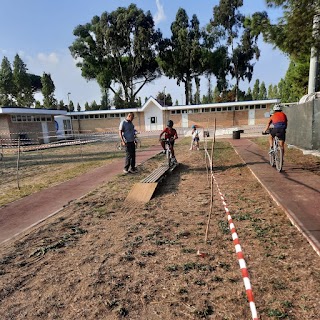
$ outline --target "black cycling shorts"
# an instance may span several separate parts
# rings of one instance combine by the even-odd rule
[[[275,135],[276,136],[280,139],[278,140],[285,141],[286,139],[286,129],[282,128],[272,128],[272,131],[271,129],[270,133],[274,139]]]

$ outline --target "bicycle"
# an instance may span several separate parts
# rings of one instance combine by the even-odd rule
[[[272,150],[269,151],[269,162],[272,167],[274,167],[275,166],[277,171],[280,172],[282,171],[283,163],[283,150],[280,146],[279,141],[279,139],[276,135],[273,139],[273,143]],[[261,133],[264,135],[270,134],[270,131],[266,131]]]
[[[166,162],[167,163],[169,167],[171,167],[175,164],[177,163],[175,158],[172,155],[171,148],[171,144],[170,139],[161,139],[159,140],[164,141],[165,145]]]

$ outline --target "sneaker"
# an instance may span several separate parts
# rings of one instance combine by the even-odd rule
[[[135,168],[131,169],[128,171],[133,174],[137,173],[139,171]]]
[[[188,149],[191,151],[192,149],[193,148]]]
[[[165,154],[166,152],[166,150],[164,150],[160,153]]]
[[[128,170],[124,169],[123,172],[124,174],[128,174],[130,172]]]

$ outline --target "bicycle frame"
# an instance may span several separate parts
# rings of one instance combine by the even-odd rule
[[[170,139],[162,139],[163,142],[164,140],[165,146],[166,161],[168,165],[170,168],[173,164],[172,154],[171,150],[171,146]]]

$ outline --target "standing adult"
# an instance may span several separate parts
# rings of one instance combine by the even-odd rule
[[[125,165],[123,171],[125,174],[130,173],[136,173],[137,171],[135,164],[136,166],[136,155],[135,134],[135,130],[134,126],[132,122],[134,118],[134,113],[132,112],[131,111],[123,121],[121,121],[119,128],[119,134],[121,141],[122,145],[124,145],[126,150]]]

